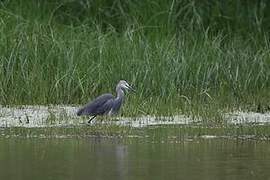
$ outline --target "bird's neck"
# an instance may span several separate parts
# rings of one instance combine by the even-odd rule
[[[119,100],[124,98],[124,91],[123,90],[119,88],[118,90],[117,88],[117,93],[116,100]]]

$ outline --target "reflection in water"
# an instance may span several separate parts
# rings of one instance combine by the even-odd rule
[[[121,180],[125,180],[128,176],[128,150],[127,152],[128,146],[126,145],[119,145],[115,147],[115,153],[117,164],[116,162],[117,168],[117,173],[119,177],[117,179]]]
[[[29,180],[34,179],[55,179],[59,180],[78,179],[114,179],[118,180],[127,179],[205,179],[209,180],[222,179],[266,179],[270,177],[269,167],[270,165],[270,144],[266,142],[226,140],[221,140],[215,139],[176,143],[147,143],[138,142],[122,143],[115,139],[27,139],[0,139],[0,179],[18,180],[25,179]]]

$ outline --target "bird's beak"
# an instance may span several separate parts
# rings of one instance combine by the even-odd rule
[[[134,88],[129,85],[127,86],[129,91],[130,89],[132,92],[136,92]]]

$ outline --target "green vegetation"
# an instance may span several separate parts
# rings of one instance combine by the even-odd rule
[[[68,127],[32,128],[15,127],[7,128],[0,128],[0,137],[5,137],[7,138],[12,137],[35,138],[83,138],[92,137],[115,138],[119,138],[127,140],[132,139],[141,139],[143,143],[148,141],[153,142],[159,142],[161,141],[168,142],[172,141],[173,142],[191,139],[202,138],[222,138],[229,139],[233,138],[240,139],[269,140],[270,136],[269,135],[270,126],[268,125],[263,126],[259,125],[239,125],[217,126],[213,127],[197,125],[181,125],[159,126],[151,126],[142,128],[138,128],[124,127],[112,125],[96,125],[94,126],[72,126]]]
[[[0,2],[0,103],[5,105],[22,104],[82,104],[101,93],[114,91],[115,84],[121,79],[125,79],[136,87],[137,93],[128,97],[129,104],[123,112],[127,115],[150,114],[170,114],[178,112],[218,118],[218,112],[225,110],[232,110],[240,108],[255,111],[264,111],[269,110],[270,89],[270,70],[269,35],[267,31],[270,25],[270,1],[205,1],[185,0],[180,1],[166,0],[125,1],[119,0],[112,1],[100,0],[96,1],[84,0],[73,1],[61,0],[53,1],[31,0],[27,1],[17,0],[5,0]]]

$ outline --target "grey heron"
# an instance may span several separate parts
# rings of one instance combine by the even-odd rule
[[[130,90],[134,91],[134,89],[124,80],[120,80],[116,87],[116,92],[117,96],[115,97],[111,94],[107,93],[99,96],[95,99],[87,104],[83,107],[78,110],[77,113],[78,116],[84,115],[93,116],[88,122],[89,123],[98,115],[112,115],[117,114],[120,109],[121,105],[123,104],[124,96],[126,90]]]

